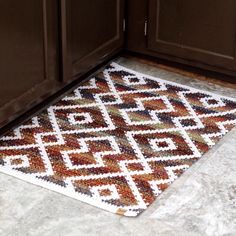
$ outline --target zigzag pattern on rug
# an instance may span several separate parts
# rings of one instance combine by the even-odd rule
[[[148,207],[163,190],[195,162],[224,135],[236,125],[236,103],[234,99],[228,98],[138,73],[123,67],[113,62],[102,72],[85,82],[72,92],[37,116],[0,138],[0,171],[24,180],[61,193],[115,213],[130,216],[136,216]]]

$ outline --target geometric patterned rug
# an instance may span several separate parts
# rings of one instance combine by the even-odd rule
[[[109,211],[126,216],[136,216],[146,209],[167,187],[216,143],[221,138],[236,125],[236,100],[149,76],[128,69],[112,62],[104,71],[83,83],[79,87],[59,101],[46,109],[41,113],[0,138],[0,172],[14,176],[26,181],[55,191]]]

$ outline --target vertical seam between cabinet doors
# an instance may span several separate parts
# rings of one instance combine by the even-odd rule
[[[62,80],[63,82],[68,81],[69,76],[68,67],[68,53],[67,34],[67,27],[66,4],[66,0],[60,0],[60,6],[59,4],[60,12],[60,36],[61,36],[60,40],[61,62],[61,66]]]
[[[43,13],[42,11],[43,17],[43,44],[44,50],[43,48],[44,54],[44,75],[45,79],[48,79],[48,45],[47,40],[48,36],[47,17],[47,0],[43,0]]]

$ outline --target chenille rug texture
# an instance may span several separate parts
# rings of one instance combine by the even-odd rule
[[[37,116],[0,138],[0,171],[40,186],[53,190],[114,213],[129,216],[136,216],[142,212],[177,178],[196,161],[230,130],[236,125],[236,100],[216,95],[189,87],[141,74],[112,63],[102,72],[84,83],[72,92]]]

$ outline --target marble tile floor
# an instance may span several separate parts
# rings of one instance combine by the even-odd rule
[[[86,235],[93,236],[105,236],[109,235],[116,236],[140,236],[152,236],[156,235],[161,236],[236,236],[236,128],[229,133],[213,148],[169,187],[143,214],[136,218],[122,217],[102,210],[43,188],[33,185],[0,173],[0,236],[81,236]],[[116,60],[120,64],[140,72],[188,85],[201,89],[236,98],[236,88],[227,83],[220,83],[214,84],[209,80],[198,80],[164,70],[139,60],[121,57]]]

